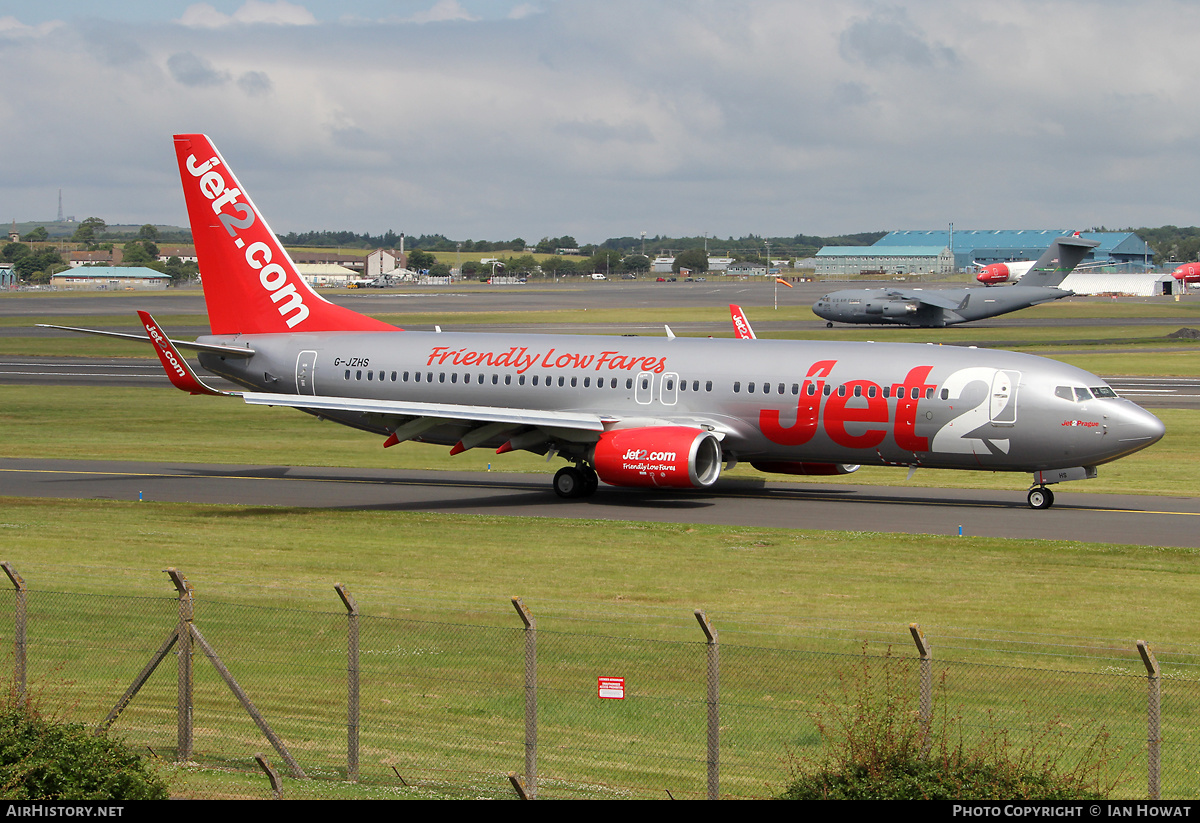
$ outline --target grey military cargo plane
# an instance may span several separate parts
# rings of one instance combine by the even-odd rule
[[[1030,268],[1018,285],[996,288],[918,289],[848,289],[827,294],[815,302],[811,310],[831,327],[835,323],[943,327],[1000,315],[1075,294],[1057,287],[1098,242],[1073,235],[1055,239],[1047,250]]]
[[[1057,361],[1011,352],[905,344],[406,331],[331,303],[310,289],[212,142],[202,134],[175,135],[177,158],[202,275],[212,333],[193,342],[170,339],[147,313],[139,312],[147,337],[99,330],[92,333],[151,341],[173,385],[194,394],[231,394],[251,404],[290,407],[373,434],[387,447],[410,440],[446,445],[453,454],[469,449],[526,450],[568,461],[555,475],[552,488],[562,498],[594,494],[599,484],[648,488],[709,488],[724,469],[743,461],[769,473],[834,475],[850,473],[863,464],[1033,473],[1028,502],[1043,509],[1053,504],[1049,484],[1095,476],[1097,466],[1141,450],[1164,436],[1160,420],[1117,394],[1098,377]],[[223,393],[204,384],[178,350],[196,350],[201,366],[246,389]]]

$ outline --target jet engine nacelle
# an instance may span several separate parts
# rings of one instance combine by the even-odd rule
[[[888,317],[900,317],[918,313],[920,306],[919,301],[884,300],[882,301],[868,301],[864,307],[867,314],[876,314]]]
[[[840,464],[805,462],[779,461],[764,461],[756,462],[752,461],[751,466],[761,472],[799,475],[822,476],[840,475],[852,473],[858,470],[861,466],[852,464]]]
[[[696,428],[679,426],[665,426],[605,431],[592,451],[592,464],[599,478],[611,485],[680,488],[702,488],[712,486],[720,475],[722,460],[719,438],[712,432]]]

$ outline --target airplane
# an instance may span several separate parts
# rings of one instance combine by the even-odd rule
[[[743,309],[739,305],[731,304],[729,306],[736,339],[756,339],[756,336]]]
[[[1156,417],[1113,392],[1103,380],[1076,367],[1026,354],[932,345],[662,337],[406,331],[331,303],[309,288],[215,145],[203,134],[180,134],[173,137],[212,330],[195,341],[172,340],[146,312],[138,313],[146,334],[57,327],[153,343],[171,384],[188,393],[238,396],[247,404],[288,407],[374,434],[386,448],[410,440],[449,446],[452,454],[479,447],[501,453],[524,450],[568,461],[553,477],[553,491],[563,499],[586,497],[605,484],[644,489],[709,489],[739,461],[776,474],[842,475],[864,465],[1025,472],[1034,476],[1026,499],[1031,507],[1044,510],[1054,503],[1050,484],[1096,476],[1097,466],[1144,449],[1162,438],[1165,427]],[[201,367],[242,387],[231,393],[210,387],[194,372],[180,349],[195,351]]]
[[[980,270],[975,279],[987,286],[1000,285],[1006,283],[1016,283],[1033,267],[1036,261],[1013,261],[983,265],[980,265]],[[1075,270],[1112,265],[1110,260],[1102,260],[1084,264],[1076,265]]]
[[[834,321],[853,324],[881,324],[923,327],[943,327],[995,316],[1073,295],[1072,291],[1056,288],[1098,241],[1084,239],[1077,234],[1057,238],[1022,278],[1022,284],[1000,290],[972,288],[944,289],[847,289],[824,295],[812,307],[813,312],[832,328]]]
[[[1008,282],[1015,282],[1019,280],[1032,268],[1035,261],[1013,261],[983,265],[975,279],[985,285],[996,285]]]
[[[1185,284],[1200,281],[1200,263],[1194,262],[1183,264],[1177,267],[1172,273],[1175,278]]]

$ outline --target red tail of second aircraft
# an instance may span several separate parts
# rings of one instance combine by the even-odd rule
[[[213,334],[349,331],[397,331],[395,327],[336,305],[317,295],[299,275],[292,261],[209,138],[202,134],[174,135],[177,158]]]

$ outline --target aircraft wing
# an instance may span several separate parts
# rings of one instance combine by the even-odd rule
[[[707,430],[719,440],[739,432],[729,421],[705,416],[688,416],[684,418],[621,418],[578,412],[324,396],[245,392],[241,395],[247,404],[290,407],[311,412],[352,412],[404,419],[388,429],[391,433],[384,443],[385,448],[420,436],[427,431],[445,425],[464,425],[470,428],[451,449],[451,456],[476,447],[491,439],[508,438],[498,450],[498,454],[547,444],[552,439],[595,443],[601,433],[611,428],[648,428],[658,426],[690,426]]]
[[[964,301],[960,291],[951,292],[955,297],[948,297],[935,290],[893,290],[888,292],[887,298],[892,300],[915,301],[935,307],[954,311],[962,308]]]
[[[604,430],[605,419],[595,413],[548,411],[528,409],[343,397],[246,392],[241,394],[247,404],[279,406],[322,411],[341,411],[384,415],[427,418],[447,422],[461,422],[487,424],[498,423],[519,426],[550,427],[600,432]]]

